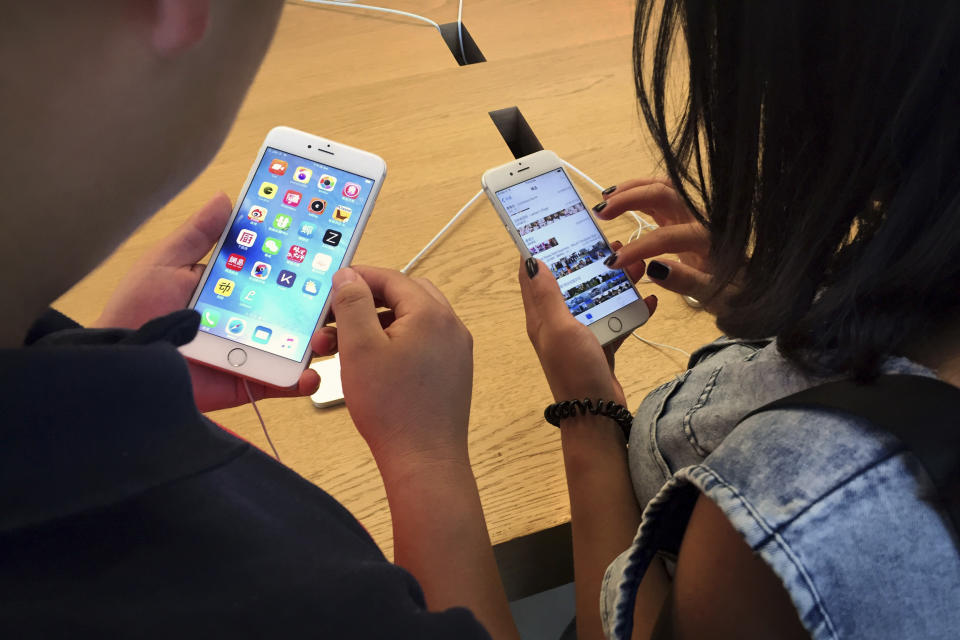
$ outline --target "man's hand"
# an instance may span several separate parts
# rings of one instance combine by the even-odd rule
[[[333,304],[338,324],[344,394],[351,417],[373,453],[382,476],[393,523],[395,562],[412,573],[421,585],[429,610],[439,611],[456,606],[468,607],[494,638],[519,638],[498,572],[468,454],[467,439],[473,372],[472,337],[441,292],[428,281],[385,269],[359,266],[338,271],[333,278]]]
[[[472,389],[472,337],[439,290],[427,280],[410,278],[398,272],[379,268],[358,266],[338,271],[333,278],[333,308],[338,322],[338,339],[342,365],[341,377],[347,406],[358,430],[368,443],[384,474],[397,463],[404,467],[438,459],[467,465],[467,430]],[[377,314],[377,306],[386,306],[389,312]]]
[[[185,307],[197,285],[206,265],[199,263],[216,243],[232,211],[231,202],[225,194],[219,193],[170,235],[149,250],[134,266],[114,292],[94,326],[107,327],[138,328],[148,321]],[[189,361],[196,404],[201,411],[210,411],[239,405],[248,401],[241,378]],[[313,394],[319,383],[319,376],[308,368],[301,376],[297,385],[288,389],[279,389],[251,382],[250,389],[255,398],[299,396]],[[325,328],[316,333],[311,342],[314,352],[325,355],[335,350],[335,331]]]

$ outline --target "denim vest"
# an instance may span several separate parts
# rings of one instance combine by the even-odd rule
[[[927,475],[899,441],[862,420],[824,411],[784,410],[760,413],[739,424],[743,416],[759,406],[826,380],[805,375],[779,355],[775,344],[720,339],[693,354],[690,370],[652,392],[638,409],[630,439],[630,468],[637,499],[646,507],[634,542],[608,567],[601,592],[601,611],[607,638],[630,638],[636,588],[653,556],[675,558],[694,504],[701,493],[715,502],[752,549],[779,576],[809,634],[815,639],[960,638],[960,558],[946,514],[919,497],[933,490]],[[888,360],[882,372],[934,376],[932,371],[900,357]]]

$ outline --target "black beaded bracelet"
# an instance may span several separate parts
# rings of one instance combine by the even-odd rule
[[[544,412],[544,417],[551,425],[559,427],[560,420],[574,416],[578,414],[583,415],[598,415],[610,418],[619,425],[624,434],[625,439],[629,440],[633,417],[627,408],[613,401],[605,402],[601,399],[597,399],[596,403],[586,397],[583,401],[579,400],[565,401],[549,405]]]

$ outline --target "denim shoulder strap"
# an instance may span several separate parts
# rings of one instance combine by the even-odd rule
[[[880,376],[867,385],[847,380],[834,381],[810,388],[760,407],[747,415],[741,421],[764,411],[784,409],[824,409],[837,411],[863,418],[897,437],[917,458],[933,482],[937,495],[937,502],[947,510],[955,532],[960,532],[960,431],[960,389],[938,379],[922,376],[897,374]],[[960,550],[960,541],[955,536],[954,542]]]

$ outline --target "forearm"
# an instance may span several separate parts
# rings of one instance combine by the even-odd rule
[[[640,521],[640,510],[635,498],[629,474],[625,444],[619,428],[612,420],[598,416],[581,416],[562,420],[561,433],[571,509],[578,636],[581,640],[603,637],[599,607],[601,585],[605,571],[614,558],[629,547]]]
[[[471,610],[494,638],[519,638],[509,607],[496,564],[485,522],[476,482],[467,459],[452,462],[410,463],[400,465],[380,463],[393,522],[395,562],[412,573],[423,588],[429,610],[440,610],[455,606],[464,606]]]

